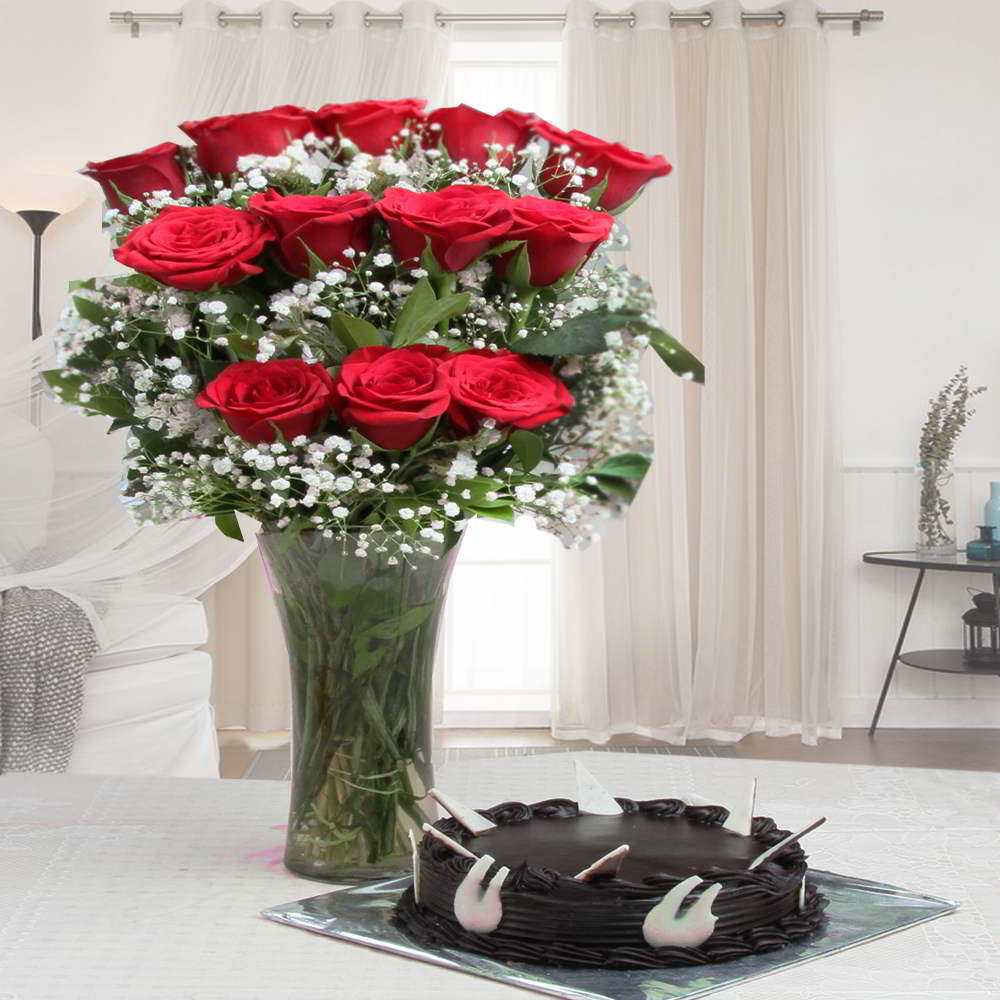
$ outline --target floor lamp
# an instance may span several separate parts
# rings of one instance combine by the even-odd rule
[[[0,175],[0,206],[19,216],[32,232],[33,242],[31,338],[36,339],[42,336],[41,292],[42,236],[54,219],[75,209],[90,197],[99,193],[97,186],[87,178],[74,174],[53,174],[18,172]]]

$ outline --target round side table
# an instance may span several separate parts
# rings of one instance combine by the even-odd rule
[[[996,608],[1000,617],[1000,562],[969,560],[963,552],[949,557],[924,557],[913,551],[867,552],[862,557],[865,563],[918,570],[917,575],[869,730],[870,736],[875,732],[896,667],[899,662],[918,669],[972,676],[1000,676],[1000,655],[978,656],[973,660],[967,659],[964,650],[942,649],[903,651],[903,645],[926,571],[940,571],[986,573],[991,574]]]

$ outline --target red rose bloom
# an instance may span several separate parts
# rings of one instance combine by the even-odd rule
[[[308,364],[303,360],[294,358],[264,362],[246,361],[231,364],[204,388],[195,401],[199,407],[217,410],[232,431],[250,443],[273,443],[279,431],[287,441],[300,435],[311,435],[322,427],[332,410],[333,379],[320,363]]]
[[[596,167],[596,176],[584,176],[582,187],[570,189],[585,191],[600,184],[607,175],[608,184],[599,201],[599,206],[607,211],[613,212],[621,208],[651,179],[669,174],[673,167],[660,155],[649,157],[629,149],[619,143],[605,141],[578,130],[564,131],[546,122],[540,120],[535,123],[534,131],[555,146],[568,145],[576,158],[577,165],[587,168]],[[551,195],[558,196],[567,189],[568,180],[561,166],[561,161],[567,154],[553,153],[547,160],[540,177],[542,188]]]
[[[482,419],[493,418],[499,425],[531,429],[568,414],[575,401],[566,386],[552,371],[547,362],[506,351],[471,350],[453,355],[442,367],[442,371],[450,383],[452,402],[448,412],[454,424],[465,434],[475,433]]]
[[[269,229],[251,213],[222,206],[192,207],[168,206],[153,220],[136,228],[114,252],[115,260],[164,284],[187,290],[205,290],[214,285],[227,286],[235,284],[249,275],[261,273],[262,268],[251,263],[274,238]]]
[[[172,142],[166,142],[142,151],[98,162],[90,162],[79,172],[96,180],[102,188],[109,206],[120,211],[127,211],[127,206],[118,195],[119,191],[128,198],[139,198],[153,191],[169,190],[172,196],[178,197],[184,193],[185,176],[178,159],[181,146]]]
[[[412,446],[423,436],[435,419],[448,409],[450,398],[447,379],[441,374],[442,360],[450,354],[446,348],[438,346],[414,345],[395,349],[383,346],[363,347],[349,354],[343,362],[335,387],[337,397],[336,404],[341,422],[357,429],[369,440],[385,449],[400,449]]]
[[[398,187],[389,188],[376,208],[387,224],[391,243],[398,257],[417,266],[429,238],[431,253],[440,268],[451,273],[462,270],[492,246],[504,240],[512,222],[511,198],[496,189],[479,185],[454,185],[436,192],[418,193]]]
[[[285,105],[262,111],[214,117],[199,121],[188,121],[177,126],[195,141],[198,164],[209,174],[230,174],[236,170],[238,158],[243,155],[256,154],[267,156],[279,153],[295,139],[302,137],[312,130],[312,122],[308,111],[292,105]]]
[[[376,216],[373,199],[365,191],[334,197],[298,195],[283,196],[271,189],[251,197],[249,210],[263,219],[279,238],[277,251],[282,265],[294,275],[309,277],[310,269],[306,246],[328,265],[339,264],[349,267],[349,259],[342,254],[349,247],[362,254],[370,249],[373,224]]]
[[[510,109],[503,110],[496,115],[489,115],[469,106],[462,104],[457,106],[437,109],[428,114],[428,122],[440,125],[440,130],[428,131],[428,141],[435,145],[439,137],[452,160],[464,159],[481,166],[492,156],[505,165],[510,166],[514,159],[513,152],[506,148],[512,146],[514,151],[523,148],[531,136],[532,127],[538,116]],[[498,144],[505,148],[495,153],[486,148],[488,144]]]
[[[422,99],[403,99],[399,100],[371,100],[340,104],[327,104],[311,114],[315,132],[320,135],[335,137],[339,135],[349,140],[362,152],[379,155],[386,152],[390,147],[392,138],[410,121],[421,118],[426,101]]]
[[[524,240],[527,247],[531,287],[539,287],[551,284],[573,272],[607,239],[615,220],[609,214],[550,199],[526,196],[512,200],[511,205],[514,221],[505,238],[509,240]],[[496,259],[495,268],[501,276],[509,275],[519,248]]]

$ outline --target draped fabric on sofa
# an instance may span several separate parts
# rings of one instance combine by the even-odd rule
[[[112,717],[105,710],[116,706],[85,704],[92,669],[104,670],[105,679],[122,678],[144,690],[151,670],[171,671],[173,654],[199,644],[197,634],[189,646],[171,631],[194,599],[241,564],[252,548],[221,536],[208,518],[138,528],[122,503],[122,458],[127,430],[108,433],[109,419],[86,417],[59,402],[45,390],[39,372],[57,365],[50,336],[28,343],[6,355],[0,370],[0,454],[4,459],[0,485],[0,770],[61,770],[73,765],[78,722],[86,728],[103,712],[105,735],[121,729],[123,754],[145,755],[148,773],[165,773],[163,759],[191,737],[199,740],[190,761],[181,761],[171,773],[213,773],[215,740],[207,697],[179,706],[179,698],[147,699],[130,716]],[[107,740],[91,740],[81,769],[133,772],[134,761],[116,757]],[[159,728],[148,725],[155,711],[161,716]]]
[[[836,456],[832,432],[824,133],[824,41],[813,4],[800,0],[784,4],[785,26],[741,24],[741,7],[733,0],[711,3],[712,25],[670,25],[668,5],[652,0],[634,3],[635,27],[593,26],[594,5],[574,0],[564,34],[565,119],[575,127],[650,153],[662,152],[677,165],[673,175],[652,185],[625,217],[632,234],[631,267],[652,280],[665,324],[706,361],[707,385],[682,385],[659,365],[647,370],[656,405],[654,466],[626,523],[612,525],[602,546],[561,558],[558,589],[560,642],[555,735],[604,741],[615,733],[639,733],[679,743],[698,736],[734,741],[749,732],[800,733],[804,742],[837,735],[830,708],[837,525],[833,486]]]
[[[163,111],[170,122],[253,110],[289,103],[315,108],[327,103],[424,96],[432,106],[443,103],[448,61],[449,32],[434,23],[434,6],[421,0],[402,4],[403,24],[364,24],[365,4],[349,0],[331,5],[332,27],[313,22],[295,28],[291,18],[297,6],[282,0],[271,0],[260,5],[261,25],[218,25],[220,5],[197,0],[183,6],[183,23],[175,39],[174,65]],[[206,601],[212,638],[209,646],[215,662],[214,700],[219,728],[245,729],[258,733],[288,729],[290,714],[286,657],[278,619],[257,554],[243,567],[213,588]]]

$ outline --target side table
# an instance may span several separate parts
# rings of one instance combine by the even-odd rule
[[[913,569],[918,572],[869,730],[871,736],[875,732],[897,664],[901,663],[918,669],[971,676],[1000,675],[1000,656],[978,656],[973,662],[967,659],[963,650],[941,649],[903,651],[903,646],[926,571],[974,572],[991,574],[995,604],[1000,616],[1000,562],[969,560],[963,551],[949,557],[925,557],[913,551],[871,552],[863,554],[863,563]]]

